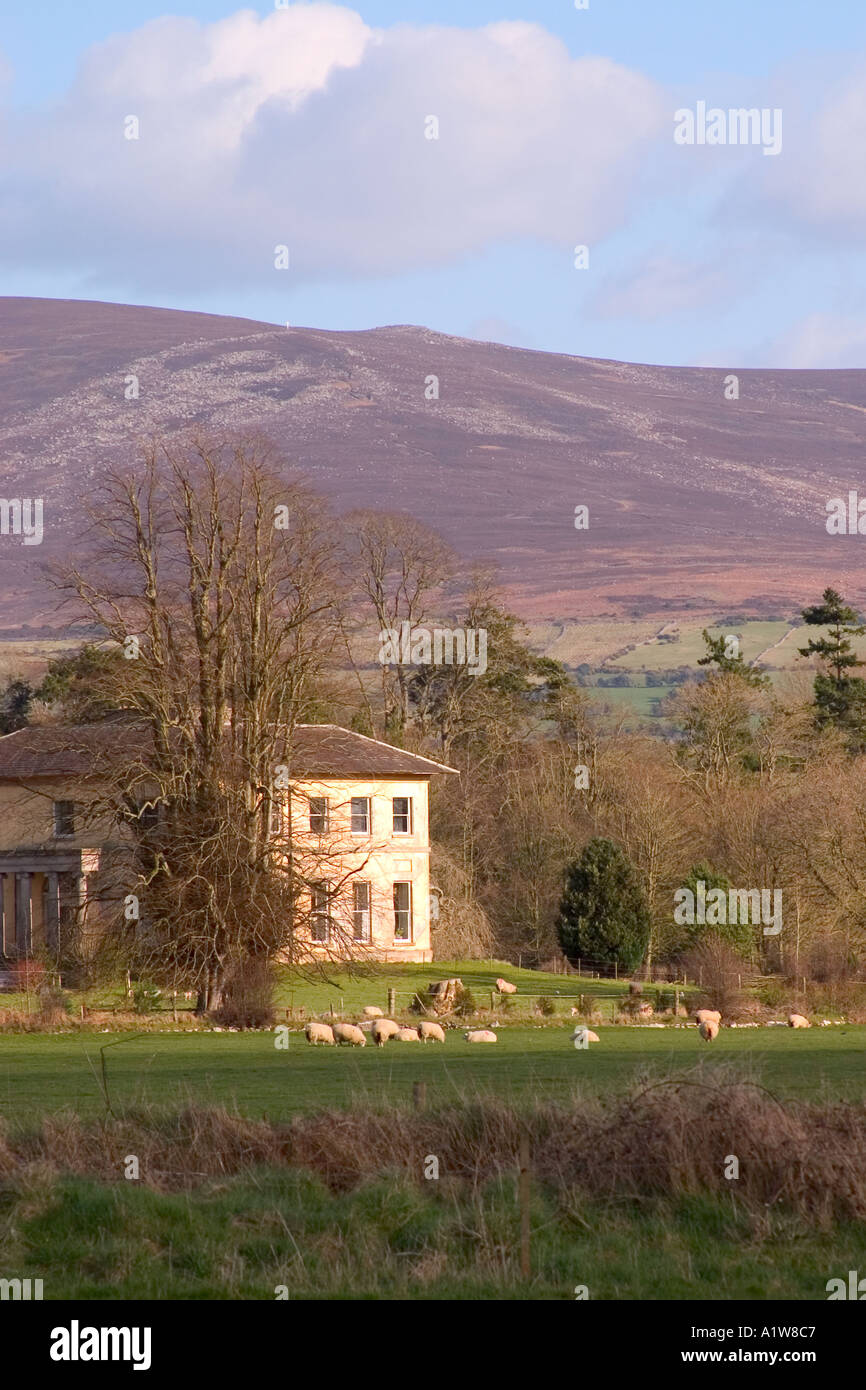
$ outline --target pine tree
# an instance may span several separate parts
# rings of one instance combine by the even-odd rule
[[[799,651],[802,656],[817,656],[826,668],[816,676],[814,686],[817,723],[821,726],[835,725],[848,733],[852,747],[859,750],[866,747],[866,681],[850,672],[866,663],[856,656],[851,639],[866,633],[856,610],[846,603],[837,591],[828,587],[823,593],[821,603],[803,610],[802,617],[807,625],[829,628],[828,635],[811,640]]]
[[[610,839],[594,838],[587,843],[579,859],[572,863],[567,872],[566,885],[560,908],[558,935],[564,953],[571,959],[584,958],[596,962],[617,963],[628,971],[635,969],[643,960],[649,943],[651,926],[650,909],[635,867],[621,848]]]

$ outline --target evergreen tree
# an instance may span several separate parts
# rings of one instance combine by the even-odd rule
[[[0,734],[4,735],[18,731],[27,725],[35,692],[29,682],[21,678],[10,678],[0,698]]]
[[[616,963],[630,972],[644,960],[650,937],[651,921],[649,906],[635,867],[620,847],[610,839],[594,838],[587,843],[579,859],[572,863],[567,871],[565,891],[560,906],[558,933],[562,949],[569,959],[585,958],[594,962]]]
[[[866,633],[857,613],[833,588],[826,588],[821,603],[803,610],[802,617],[807,625],[829,628],[828,635],[812,639],[799,651],[802,656],[817,656],[826,668],[816,676],[814,686],[817,723],[821,726],[835,725],[847,733],[852,747],[859,750],[866,747],[866,681],[851,672],[865,664],[855,653],[851,639]]]
[[[698,659],[698,665],[703,666],[714,665],[720,673],[736,675],[753,687],[759,688],[768,685],[768,677],[755,668],[747,664],[738,649],[736,657],[727,653],[728,639],[725,635],[713,638],[708,630],[704,629],[702,634],[707,650],[705,656]]]

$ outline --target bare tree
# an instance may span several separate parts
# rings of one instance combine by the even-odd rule
[[[141,917],[133,937],[136,958],[197,987],[201,1008],[218,1007],[227,974],[242,958],[274,956],[298,962],[308,954],[309,933],[298,928],[311,883],[322,881],[322,848],[296,853],[288,808],[291,731],[304,714],[337,633],[336,541],[325,506],[298,482],[285,482],[272,449],[265,441],[230,441],[198,436],[176,444],[152,443],[135,472],[109,472],[91,509],[90,553],[63,580],[64,587],[128,658],[116,666],[117,696],[130,721],[102,770],[102,811],[124,825],[127,860],[114,874],[118,885],[141,901]],[[329,873],[330,892],[343,886]]]
[[[406,624],[409,632],[435,615],[433,604],[441,600],[443,586],[454,573],[455,554],[438,533],[409,515],[400,513],[380,513],[362,510],[350,514],[346,523],[351,541],[357,582],[366,605],[378,626],[376,658],[381,657],[380,634],[395,633],[399,642]],[[400,655],[396,661],[381,662],[382,700],[386,733],[401,735],[409,720],[409,686],[414,668],[402,659],[402,641]]]

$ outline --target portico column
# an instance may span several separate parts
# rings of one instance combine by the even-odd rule
[[[46,874],[47,884],[47,890],[45,900],[45,934],[47,946],[53,950],[57,950],[59,937],[59,875],[55,872]]]
[[[31,872],[15,874],[15,926],[16,946],[19,957],[29,956],[32,949],[32,931]]]

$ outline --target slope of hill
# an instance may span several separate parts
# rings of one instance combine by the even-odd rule
[[[83,302],[0,298],[0,495],[45,498],[45,543],[24,548],[17,537],[0,537],[0,622],[50,621],[54,603],[36,581],[40,564],[74,550],[78,499],[87,493],[106,459],[133,455],[141,438],[193,425],[262,430],[272,436],[289,460],[342,509],[374,504],[411,511],[441,532],[470,558],[495,560],[517,610],[539,618],[647,616],[730,605],[768,613],[806,601],[830,581],[862,601],[866,596],[861,555],[866,536],[829,537],[825,529],[825,501],[862,483],[866,431],[866,371],[741,371],[739,400],[725,400],[726,369],[663,368],[556,355],[467,340],[402,325],[351,333],[292,328],[195,313]],[[589,529],[575,530],[575,507],[589,507]],[[139,399],[126,400],[126,381],[138,378]]]

